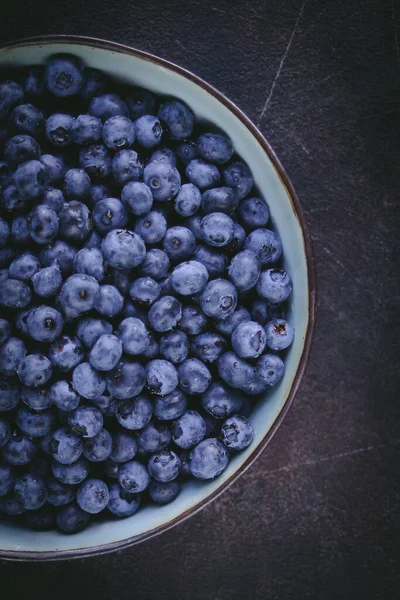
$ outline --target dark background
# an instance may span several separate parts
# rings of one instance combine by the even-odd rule
[[[0,42],[27,36],[56,33],[92,35],[131,45],[176,62],[205,79],[231,98],[260,128],[278,154],[302,201],[314,239],[319,283],[319,310],[316,333],[308,369],[295,404],[266,452],[226,493],[196,516],[159,537],[119,553],[69,563],[25,565],[0,564],[1,588],[8,598],[39,598],[112,600],[244,600],[257,599],[388,600],[399,598],[400,475],[399,336],[398,306],[399,298],[400,98],[400,3],[393,0],[321,0],[191,1],[73,0],[63,3],[8,0],[2,4]]]

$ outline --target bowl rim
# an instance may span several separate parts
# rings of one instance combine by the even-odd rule
[[[55,561],[96,556],[124,549],[159,535],[194,515],[222,494],[249,468],[265,449],[278,429],[292,405],[305,372],[309,357],[315,326],[317,303],[317,287],[316,264],[311,235],[308,226],[303,208],[287,174],[272,148],[253,122],[230,100],[226,96],[200,77],[186,69],[168,60],[127,45],[94,37],[64,34],[54,34],[24,38],[1,44],[0,52],[18,47],[59,43],[82,45],[129,55],[155,63],[184,77],[205,90],[232,112],[246,127],[268,156],[282,183],[302,232],[306,261],[308,284],[308,322],[303,349],[291,388],[284,404],[276,419],[255,450],[234,474],[214,492],[175,518],[158,526],[152,530],[124,540],[81,549],[45,551],[24,551],[0,550],[0,559],[8,561],[30,562]]]

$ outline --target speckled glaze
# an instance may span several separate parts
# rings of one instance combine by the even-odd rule
[[[289,318],[295,329],[295,340],[286,357],[286,371],[283,381],[258,404],[250,418],[255,430],[255,439],[251,446],[233,458],[225,472],[215,481],[186,483],[179,497],[172,504],[162,507],[147,506],[131,518],[93,524],[79,534],[67,536],[56,531],[37,533],[0,521],[0,558],[11,560],[49,560],[68,559],[120,549],[158,534],[194,514],[225,490],[237,477],[247,469],[268,444],[292,403],[304,372],[310,349],[316,311],[316,274],[311,241],[304,215],[291,183],[269,145],[256,128],[238,108],[212,87],[191,73],[166,61],[137,50],[97,39],[69,36],[57,36],[24,40],[0,48],[0,67],[10,67],[44,63],[53,53],[66,52],[79,56],[87,66],[100,69],[125,82],[145,87],[159,94],[177,96],[188,104],[200,121],[215,123],[229,135],[238,154],[250,165],[256,185],[269,205],[273,222],[281,235],[284,252],[284,266],[292,277],[294,290],[290,299]]]

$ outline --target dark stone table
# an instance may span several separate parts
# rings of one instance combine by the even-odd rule
[[[0,568],[1,597],[8,581],[8,598],[41,598],[108,600],[248,600],[255,599],[304,600],[392,600],[400,597],[399,555],[400,509],[399,287],[400,109],[400,4],[394,0],[310,0],[200,1],[112,0],[55,2],[55,0],[3,2],[1,41],[40,34],[69,33],[97,36],[135,46],[174,61],[204,78],[236,102],[261,129],[277,153],[292,180],[305,209],[315,244],[319,283],[319,311],[316,334],[308,368],[295,404],[266,452],[226,493],[196,516],[157,538],[117,554],[68,563],[27,565],[3,564]]]

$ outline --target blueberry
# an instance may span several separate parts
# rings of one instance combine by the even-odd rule
[[[174,167],[178,166],[177,165],[176,158],[174,151],[170,148],[165,147],[155,150],[148,161],[148,163],[154,162],[161,163],[159,162],[166,163]]]
[[[123,188],[121,192],[121,199],[124,205],[133,215],[138,216],[145,215],[151,210],[153,203],[153,197],[150,188],[145,183],[137,181],[129,181]]]
[[[9,465],[0,463],[0,499],[7,495],[12,491],[14,484],[14,477],[12,469]],[[0,506],[1,508],[1,503]]]
[[[179,482],[175,480],[167,482],[161,482],[154,480],[152,480],[149,485],[148,491],[151,499],[157,504],[164,505],[169,503],[175,499],[179,494],[181,490],[181,486]]]
[[[15,408],[18,404],[20,397],[20,388],[19,383],[13,380],[4,378],[0,378],[0,412],[6,412]],[[1,363],[1,368],[2,372],[4,372],[4,364],[3,355],[0,359]]]
[[[110,486],[109,491],[109,501],[107,505],[108,510],[116,517],[122,518],[131,516],[136,513],[140,506],[140,495],[138,494],[127,492],[119,485],[115,483]]]
[[[221,319],[215,321],[214,325],[217,330],[222,334],[230,336],[237,325],[245,321],[250,321],[251,319],[250,314],[246,308],[242,307],[238,307],[230,316],[225,319],[221,320]],[[258,320],[257,318],[253,320]]]
[[[175,200],[175,209],[178,214],[184,217],[189,217],[195,214],[199,208],[201,203],[201,194],[199,189],[194,185],[190,183],[181,186]]]
[[[69,277],[64,283],[61,289],[60,298],[61,304],[64,310],[65,315],[74,318],[93,309],[98,299],[100,286],[95,278],[82,274],[76,274]]]
[[[11,228],[11,243],[17,246],[26,247],[31,242],[30,233],[31,229],[30,224],[27,218],[23,216],[18,216],[12,221]]]
[[[53,476],[63,484],[73,485],[81,483],[88,476],[89,472],[89,465],[86,459],[81,457],[73,463],[69,465],[65,464],[62,464],[55,460],[52,461],[52,470]]]
[[[21,86],[16,82],[8,80],[0,83],[0,120],[6,119],[12,107],[16,104],[22,101],[24,96],[24,92]]]
[[[0,196],[0,203],[4,210],[10,212],[15,211],[19,211],[24,209],[25,202],[19,195],[18,191],[14,185],[9,185],[4,187],[1,195]],[[7,248],[0,251],[1,256],[4,252],[4,250],[8,251],[11,250]],[[3,257],[0,261],[3,266],[3,259]],[[6,260],[4,263],[5,265],[7,261]]]
[[[161,122],[166,124],[168,136],[171,140],[184,140],[192,134],[194,126],[194,116],[190,109],[183,103],[175,99],[171,99],[162,103],[157,114]]]
[[[173,422],[172,427],[172,439],[177,446],[184,449],[189,449],[196,445],[202,440],[204,439],[206,432],[206,425],[202,416],[197,411],[191,410],[187,410],[183,415]]]
[[[47,169],[39,160],[30,160],[18,166],[18,167],[14,174],[13,179],[15,186],[19,196],[22,200],[28,200],[35,199],[42,195],[48,183]]]
[[[176,453],[170,450],[162,450],[151,456],[148,463],[148,470],[151,476],[156,480],[163,483],[171,481],[178,476],[180,467],[180,458]]]
[[[137,266],[144,261],[146,251],[146,247],[141,237],[137,234],[128,230],[115,229],[108,233],[104,239],[102,245],[102,253],[107,263],[116,268],[121,269],[129,269]]]
[[[155,331],[162,332],[168,331],[175,327],[180,320],[182,315],[182,305],[176,298],[166,295],[152,305],[149,311],[148,316],[150,325]]]
[[[212,363],[216,361],[222,353],[227,350],[227,342],[222,336],[217,333],[211,332],[201,333],[193,338],[191,344],[191,354],[204,362],[208,362]]]
[[[2,448],[9,440],[11,436],[11,430],[10,426],[6,420],[0,419],[0,448]]]
[[[61,428],[53,432],[49,446],[51,454],[59,463],[69,465],[79,459],[82,454],[83,448],[83,444],[80,438],[73,433],[69,429]]]
[[[216,212],[207,215],[202,219],[200,228],[202,240],[209,246],[219,247],[226,246],[233,239],[234,231],[234,224],[232,220],[227,214]]]
[[[107,147],[113,150],[119,150],[130,147],[135,140],[135,127],[132,121],[125,116],[117,115],[106,120],[103,127],[102,134],[103,141]]]
[[[188,335],[195,335],[202,332],[205,328],[207,324],[207,319],[199,307],[193,305],[189,305],[182,308],[182,315],[178,323],[179,328],[184,331]]]
[[[210,372],[203,362],[196,358],[189,358],[177,366],[179,377],[179,387],[187,393],[192,394],[201,394],[208,388],[211,382],[211,374]]]
[[[2,344],[9,338],[11,329],[10,326],[9,322],[5,319],[0,318],[0,345]]]
[[[235,414],[227,419],[224,423],[221,430],[221,439],[225,446],[232,450],[242,450],[248,447],[252,442],[254,438],[254,431],[250,422],[242,415]]]
[[[85,100],[90,100],[94,97],[101,96],[104,92],[108,83],[107,77],[100,71],[96,69],[86,69],[86,81],[83,87],[80,92],[80,96]]]
[[[216,212],[227,214],[227,215],[231,215],[237,207],[239,201],[234,189],[230,187],[219,187],[206,190],[201,197],[201,206],[204,213],[209,214]]]
[[[73,370],[72,379],[73,385],[78,394],[88,399],[93,399],[102,395],[106,387],[106,383],[100,374],[93,368],[89,362],[82,362]],[[78,415],[86,415],[86,409],[90,407],[83,407],[78,409]],[[98,432],[89,435],[86,437],[91,437]],[[91,415],[94,408],[87,414]]]
[[[105,278],[105,267],[102,253],[99,248],[89,248],[85,247],[76,254],[73,265],[75,273],[87,275],[94,278],[100,283]]]
[[[153,279],[149,277],[142,277],[135,280],[131,286],[129,292],[131,297],[133,301],[142,306],[149,306],[155,302],[160,294],[160,285]]]
[[[112,117],[119,116],[129,116],[128,112],[128,108],[125,102],[116,94],[108,93],[93,98],[90,103],[88,113],[98,118],[103,122],[106,121]]]
[[[62,158],[58,156],[54,156],[50,154],[43,154],[40,159],[42,163],[47,169],[48,176],[49,180],[49,185],[52,186],[57,184],[63,179],[66,169]]]
[[[57,339],[52,345],[49,350],[48,355],[54,367],[58,368],[59,371],[66,372],[71,370],[80,363],[84,355],[84,350],[78,338],[67,335],[63,335],[62,337]]]
[[[84,529],[89,523],[89,514],[84,511],[78,506],[75,504],[70,504],[65,506],[58,511],[56,515],[56,523],[59,530],[68,534],[78,533]]]
[[[273,350],[277,351],[286,349],[292,344],[294,337],[293,327],[285,319],[273,319],[265,325],[266,341],[267,346]]]
[[[256,197],[245,198],[240,204],[239,211],[240,218],[242,223],[247,229],[252,230],[262,228],[264,228],[268,222],[269,218],[269,209],[267,203]]]
[[[138,395],[143,389],[145,382],[145,372],[143,368],[139,363],[124,360],[117,364],[115,369],[108,373],[106,378],[107,382],[107,391],[113,396],[119,399],[128,399]]]
[[[54,113],[46,120],[45,127],[45,133],[46,137],[54,146],[61,147],[68,146],[71,142],[71,131],[74,119],[71,115],[60,113]]]
[[[148,487],[150,480],[149,474],[145,466],[136,461],[130,461],[120,466],[118,474],[118,479],[119,483],[124,490],[131,493],[138,493],[143,491]]]
[[[137,220],[135,227],[135,232],[143,239],[146,244],[153,244],[159,242],[164,236],[167,229],[167,225],[165,217],[159,211],[151,211],[151,212]]]
[[[78,321],[76,329],[76,334],[79,339],[86,348],[91,348],[100,337],[105,334],[111,334],[113,329],[111,324],[107,321],[102,319],[96,319],[89,316]]]
[[[36,411],[42,411],[50,407],[53,403],[53,401],[48,388],[31,388],[24,386],[21,390],[21,399],[27,406]]]
[[[3,459],[9,464],[15,466],[21,466],[29,464],[35,456],[36,448],[31,439],[27,436],[18,432],[14,432],[9,440],[2,450]]]
[[[52,307],[43,305],[31,311],[27,319],[27,326],[30,337],[39,342],[52,342],[62,333],[64,322],[60,313]]]
[[[115,286],[111,285],[101,285],[99,290],[99,294],[96,301],[95,306],[96,311],[102,315],[111,318],[115,316],[120,313],[123,309],[124,304],[124,300],[122,296]]]
[[[38,354],[30,354],[21,361],[18,366],[17,371],[20,381],[25,385],[29,387],[35,387],[44,385],[52,376],[52,366],[50,361],[45,356]]]
[[[197,144],[197,149],[199,156],[205,160],[217,164],[222,164],[229,161],[233,154],[233,147],[231,142],[227,137],[220,134],[212,133],[206,133],[199,136]]]
[[[90,400],[91,404],[97,408],[104,416],[115,417],[115,414],[118,402],[116,399],[109,395],[102,395],[97,398]]]
[[[174,290],[181,295],[192,295],[202,290],[205,286],[208,280],[208,272],[206,268],[202,263],[195,261],[187,261],[189,262],[184,262],[175,267],[171,275],[171,283]]]
[[[211,278],[216,277],[223,275],[228,265],[228,257],[220,250],[213,247],[198,245],[195,252],[195,259],[199,262],[203,264],[206,268]]]
[[[281,241],[277,233],[267,229],[257,229],[248,234],[245,244],[245,249],[253,252],[259,257],[262,267],[273,264],[279,260],[282,252],[282,246]]]
[[[49,478],[46,482],[47,489],[48,493],[47,498],[47,502],[55,506],[63,506],[69,504],[75,497],[75,492],[74,488],[68,485],[63,484],[53,478]]]
[[[41,199],[41,204],[47,206],[53,210],[57,214],[61,211],[64,205],[65,201],[64,196],[61,190],[57,188],[51,187],[46,187],[43,193],[43,197]]]
[[[27,134],[36,137],[40,136],[44,130],[44,116],[43,112],[31,104],[22,104],[13,109],[11,114],[9,124],[10,128],[18,133]]]
[[[80,400],[79,395],[75,391],[72,386],[71,382],[64,380],[60,380],[51,385],[49,396],[53,403],[61,410],[68,412],[74,410],[79,406]]]
[[[79,164],[87,173],[91,178],[100,179],[108,177],[111,173],[111,159],[107,147],[101,144],[95,144],[81,150],[79,154]]]
[[[225,446],[217,438],[208,438],[201,442],[191,450],[189,457],[189,468],[193,476],[199,479],[205,480],[212,479],[218,476],[224,471],[228,464],[229,460],[229,453]]]
[[[117,479],[118,475],[118,473],[119,465],[111,460],[109,457],[104,463],[103,467],[105,476],[112,479]]]
[[[182,331],[174,330],[161,337],[160,344],[160,354],[167,360],[175,364],[183,362],[187,357],[189,353],[189,343],[187,335]]]
[[[250,170],[247,164],[241,161],[234,161],[223,169],[224,180],[226,185],[234,188],[240,200],[247,196],[253,187],[253,178]]]
[[[35,207],[31,212],[29,216],[29,220],[31,225],[30,236],[37,244],[47,244],[55,238],[59,229],[59,221],[56,212],[48,205],[41,204]]]
[[[272,303],[278,303],[282,302],[288,298],[292,291],[292,282],[290,276],[285,271],[277,269],[269,269],[262,272],[257,284],[257,291],[260,296]]]
[[[117,365],[122,355],[122,350],[123,346],[119,338],[114,335],[107,334],[101,336],[96,342],[89,354],[89,361],[94,368],[101,371],[110,371]]]
[[[123,186],[130,181],[137,181],[142,178],[143,172],[143,167],[138,154],[136,151],[129,149],[124,149],[117,152],[112,159],[111,165],[112,173],[116,182]],[[146,179],[145,182],[147,184]]]
[[[203,395],[201,400],[202,406],[211,416],[217,419],[225,419],[231,415],[240,411],[243,404],[243,399],[239,394],[222,383],[215,381],[210,386]]]
[[[119,464],[121,463],[125,463],[131,460],[135,457],[137,450],[137,443],[135,438],[132,434],[127,431],[118,431],[112,435],[112,451],[110,455],[110,459]]]
[[[46,502],[47,496],[47,491],[44,480],[28,473],[16,479],[14,487],[14,493],[17,500],[24,510],[35,510],[41,507]]]
[[[71,129],[71,140],[75,143],[81,145],[88,145],[93,144],[101,140],[102,134],[102,123],[97,117],[87,114],[82,114],[74,119]]]
[[[84,70],[82,62],[77,57],[66,55],[59,55],[51,58],[46,66],[44,78],[47,89],[54,95],[59,98],[66,98],[78,94],[82,88],[85,82]]]
[[[96,479],[88,479],[79,487],[77,494],[77,503],[84,511],[90,514],[96,514],[102,511],[107,506],[109,499],[109,494],[107,485],[102,480]]]
[[[135,120],[134,124],[136,140],[139,145],[147,149],[153,148],[161,142],[163,131],[161,124],[158,118],[151,115],[144,115]]]
[[[235,311],[237,303],[237,292],[233,284],[226,280],[219,278],[208,283],[203,290],[200,297],[200,305],[204,313],[208,316],[218,319],[223,319],[228,317]]]
[[[50,433],[55,424],[55,414],[51,411],[44,411],[38,412],[23,406],[17,412],[15,421],[21,431],[25,434],[32,438],[37,438],[42,437]]]
[[[178,384],[178,372],[172,363],[163,359],[155,359],[148,362],[146,366],[146,374],[147,386],[152,393],[156,395],[164,396],[174,391]]]
[[[63,210],[61,210],[58,216],[59,218],[59,232],[61,237],[71,243],[81,243],[86,240],[90,233],[92,228],[92,223],[90,213],[86,205],[81,202],[73,200],[65,204]]]
[[[4,219],[0,217],[0,248],[2,248],[7,244],[10,234],[10,228],[8,224]]]
[[[132,119],[134,120],[144,115],[150,115],[155,113],[157,101],[155,95],[149,91],[141,88],[133,88],[130,94],[125,101],[127,105]]]
[[[24,281],[29,281],[38,270],[39,272],[40,263],[36,256],[30,253],[24,253],[12,261],[9,267],[9,277],[13,279],[18,279]]]
[[[194,159],[198,157],[198,148],[196,143],[192,141],[183,142],[176,147],[176,154],[178,159],[185,168],[189,162]]]
[[[250,307],[251,312],[251,316],[253,320],[258,322],[264,326],[266,322],[270,320],[269,312],[270,304],[268,301],[261,299],[255,299],[252,303]]]
[[[193,255],[196,248],[196,242],[192,232],[187,228],[180,226],[169,227],[167,230],[162,243],[164,249],[172,261],[180,262],[188,259]]]
[[[177,389],[163,397],[156,398],[154,404],[154,414],[159,420],[164,421],[164,420],[169,421],[179,418],[187,409],[187,399],[185,394],[181,390]]]
[[[89,195],[91,187],[91,181],[89,176],[84,169],[80,168],[72,168],[65,173],[64,180],[63,190],[66,198],[71,199],[71,198],[80,200],[85,198]]]
[[[264,350],[266,343],[266,334],[264,328],[258,323],[254,321],[246,321],[239,324],[234,330],[232,334],[232,349],[242,358],[257,358]]]
[[[10,336],[0,347],[0,373],[6,376],[11,376],[15,374],[18,366],[26,354],[26,348],[24,342],[17,338]],[[6,385],[4,381],[2,385]],[[4,388],[5,391],[8,388]],[[9,394],[5,394],[6,397]],[[11,382],[10,385],[12,389]]]
[[[148,348],[149,344],[148,332],[143,322],[139,318],[129,317],[122,321],[116,331],[116,335],[121,341],[124,353],[131,355],[141,355]]]
[[[167,275],[169,269],[170,263],[169,257],[164,251],[156,248],[150,250],[146,253],[145,258],[143,262],[140,267],[140,271],[143,276],[147,276],[152,278],[158,281]]]
[[[249,250],[243,250],[234,256],[228,269],[228,276],[237,289],[239,291],[243,292],[252,289],[257,283],[259,279],[261,267],[259,258],[255,253]]]
[[[218,374],[229,386],[235,389],[242,389],[247,388],[254,377],[254,373],[252,367],[233,352],[229,351],[221,356],[218,360]]]
[[[41,154],[38,142],[31,136],[23,134],[15,136],[9,139],[4,150],[4,159],[10,167],[15,168],[28,161],[35,160],[39,160]]]
[[[101,200],[102,200],[111,196],[111,191],[109,186],[104,183],[97,183],[92,185],[89,194],[90,199],[93,206],[97,204]]]
[[[151,161],[145,168],[143,174],[144,183],[148,186],[152,193],[154,199],[158,201],[168,201],[177,195],[181,186],[181,179],[180,174],[176,167],[166,162],[161,162]]]
[[[132,281],[132,269],[117,269],[119,268],[107,267],[111,275],[111,280],[114,286],[125,296],[129,296],[129,291]]]
[[[72,272],[74,259],[77,252],[73,247],[66,242],[57,239],[54,244],[47,247],[42,251],[39,257],[43,267],[48,267],[54,265],[58,266],[64,276]]]
[[[256,367],[257,376],[269,386],[273,386],[280,382],[284,376],[285,368],[284,362],[282,360],[279,356],[272,354],[264,354],[258,359]]]
[[[54,525],[54,514],[52,508],[51,510],[48,506],[44,506],[34,511],[30,511],[26,513],[25,518],[26,523],[29,528],[35,531],[46,531],[52,529]]]
[[[20,515],[25,512],[25,510],[22,505],[13,493],[12,493],[0,498],[0,511],[7,515],[14,516]]]
[[[171,439],[171,434],[168,425],[164,423],[159,423],[156,421],[150,421],[146,427],[140,431],[137,439],[141,448],[150,453],[155,453],[167,447]]]
[[[189,181],[195,185],[201,190],[204,190],[215,187],[220,182],[220,174],[218,169],[215,165],[206,162],[201,159],[194,159],[188,163],[185,173]]]

